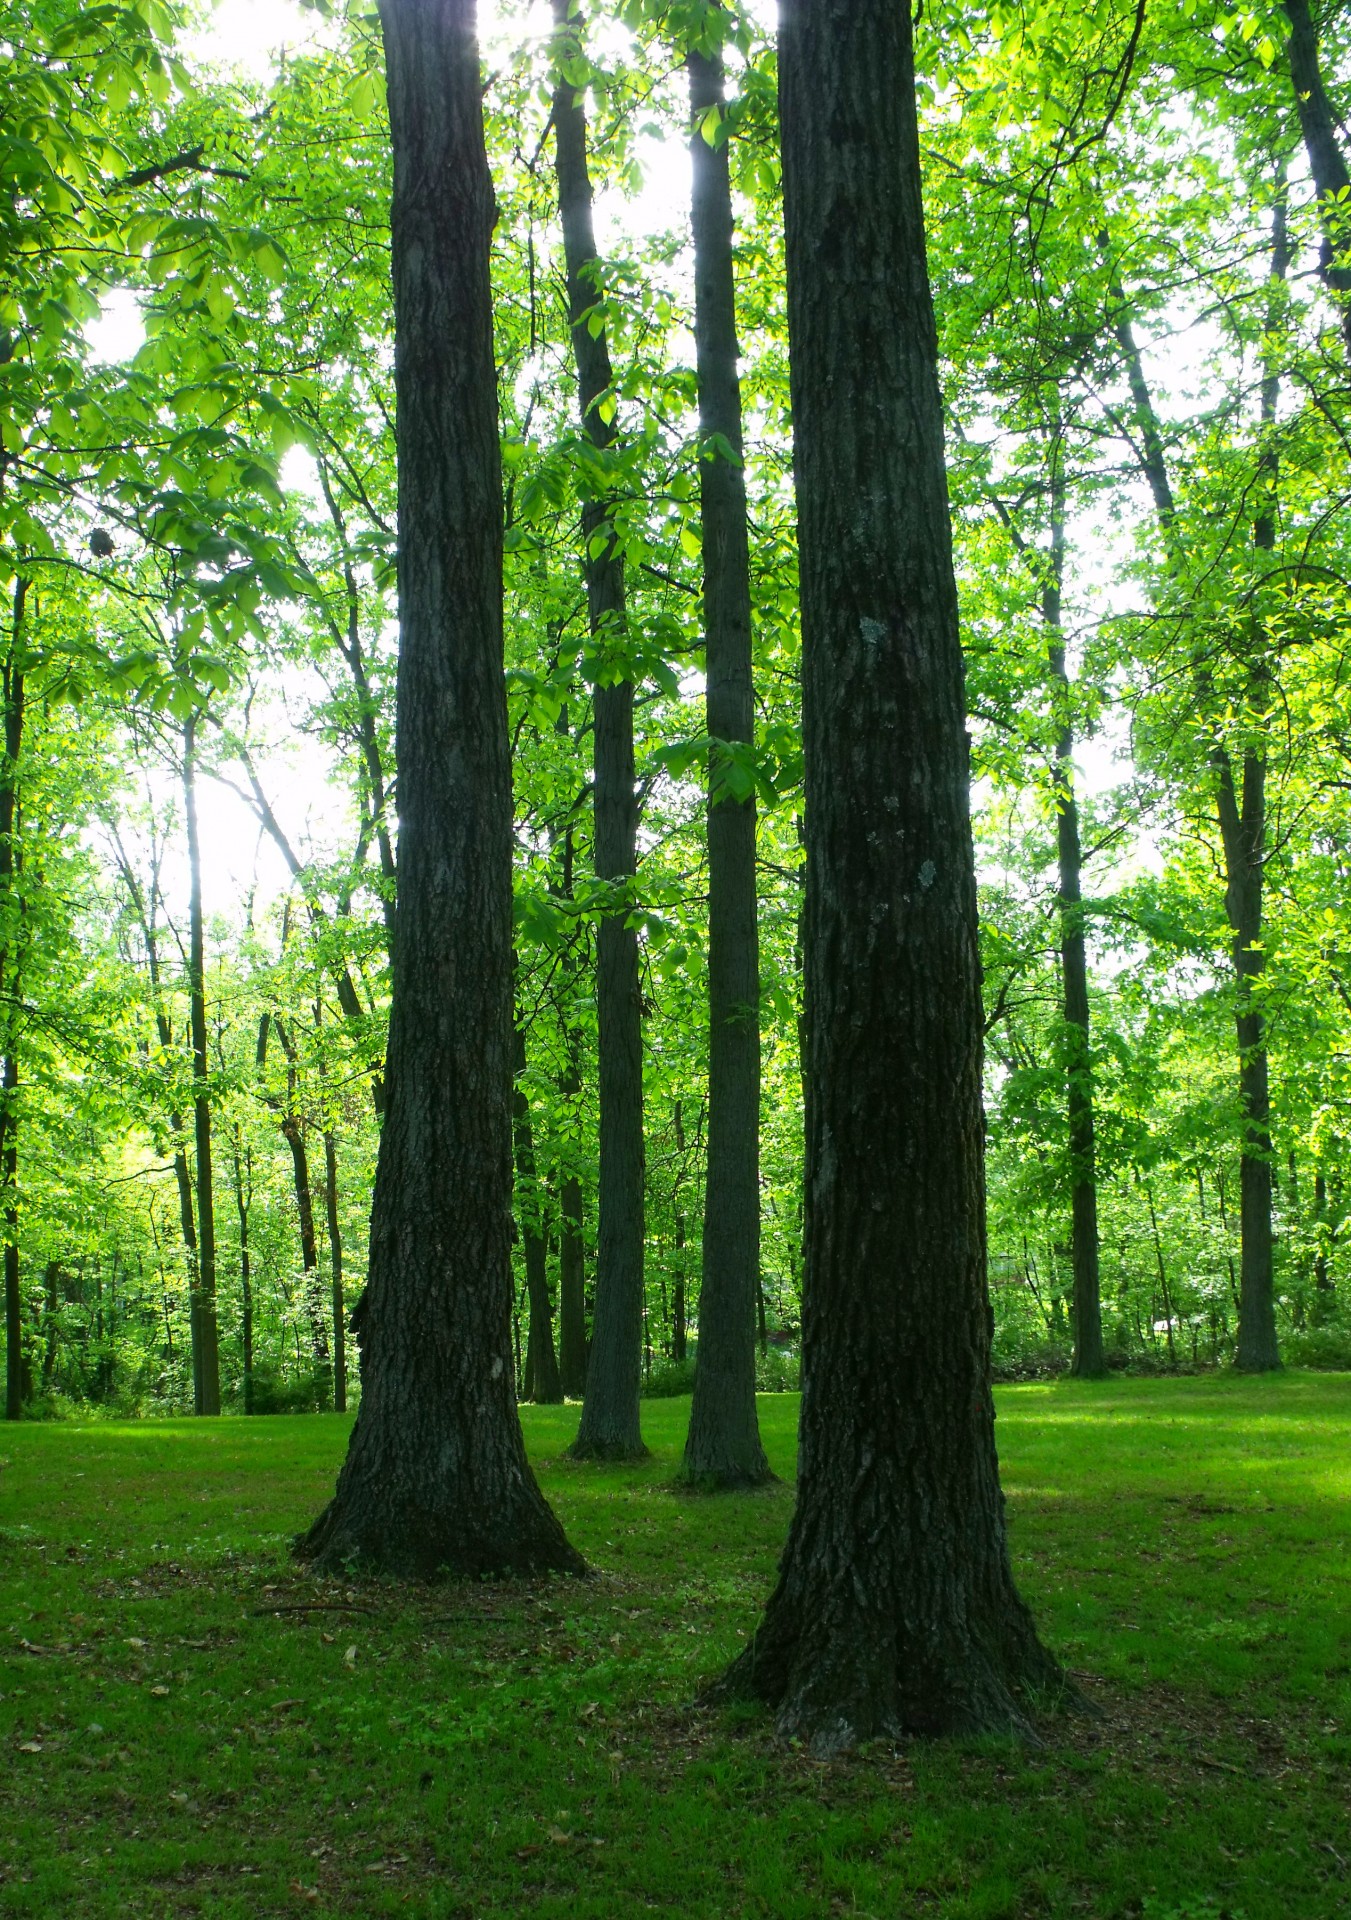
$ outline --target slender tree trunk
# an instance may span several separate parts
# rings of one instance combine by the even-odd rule
[[[909,8],[887,0],[782,0],[779,73],[786,216],[789,332],[802,602],[807,855],[807,1219],[798,1500],[776,1587],[758,1632],[723,1684],[772,1703],[781,1730],[828,1754],[871,1736],[1023,1728],[1030,1699],[1064,1683],[1012,1581],[995,1449],[985,1257],[980,983],[964,701],[932,307],[926,266]]]
[[[280,1129],[291,1156],[302,1259],[301,1295],[308,1326],[316,1386],[321,1405],[329,1398],[331,1367],[326,1303],[320,1274],[310,1165],[303,1123],[297,1111],[298,1061],[294,1041],[279,1017],[265,1013],[260,1020],[256,1062],[260,1078],[266,1069],[267,1034],[274,1025],[287,1062],[286,1101],[263,1095],[278,1116]]]
[[[569,1399],[580,1399],[585,1393],[588,1354],[587,1344],[584,1225],[582,1184],[575,1172],[565,1166],[558,1178],[559,1212],[559,1363],[561,1392]],[[573,1015],[577,973],[569,948],[565,953],[562,969],[562,1034],[566,1064],[558,1082],[558,1093],[571,1111],[581,1092],[581,1043]],[[560,891],[565,899],[573,898],[573,831],[569,825],[562,836],[562,877]],[[566,732],[566,712],[560,714],[559,729]]]
[[[301,1554],[338,1571],[354,1563],[422,1578],[584,1570],[534,1481],[517,1420],[511,1335],[511,798],[502,629],[502,496],[489,256],[495,209],[484,136],[474,0],[381,0],[395,181],[392,208],[400,620],[396,772],[401,825],[385,1116],[373,1200],[367,1287],[353,1315],[361,1354],[362,1400],[334,1498],[300,1545]]]
[[[3,673],[4,721],[4,764],[0,774],[0,917],[0,992],[9,1002],[3,1016],[3,1065],[0,1069],[0,1190],[3,1194],[6,1351],[6,1418],[17,1421],[23,1416],[24,1372],[18,1193],[19,982],[21,902],[16,888],[21,870],[19,790],[19,766],[25,718],[24,633],[28,582],[20,576],[14,584],[10,645]]]
[[[1337,136],[1338,122],[1326,90],[1321,71],[1317,30],[1307,0],[1283,0],[1291,27],[1287,52],[1297,111],[1309,165],[1317,193],[1323,234],[1320,273],[1335,302],[1346,351],[1351,356],[1351,263],[1347,257],[1351,242],[1351,174]]]
[[[216,1293],[216,1262],[208,1044],[205,1004],[205,971],[201,865],[196,796],[196,717],[194,713],[183,724],[183,779],[190,885],[189,924],[189,1001],[194,1073],[194,1120],[197,1232],[196,1283],[191,1296],[190,1320],[194,1358],[194,1412],[203,1417],[220,1413],[220,1395]]]
[[[325,1205],[330,1261],[333,1356],[333,1395],[335,1413],[345,1413],[347,1409],[346,1312],[344,1289],[343,1247],[341,1233],[337,1163],[337,1141],[333,1129],[329,1128],[323,1134],[325,1154]]]
[[[47,1262],[44,1278],[43,1351],[41,1374],[43,1393],[49,1393],[54,1385],[58,1347],[60,1263],[54,1260]]]
[[[518,1021],[514,1029],[514,1058],[515,1080],[513,1104],[517,1213],[523,1244],[529,1309],[528,1376],[527,1396],[539,1404],[558,1404],[564,1397],[555,1350],[547,1271],[547,1249],[540,1219],[539,1188],[529,1101],[521,1080],[526,1070],[525,1034]]]
[[[754,792],[738,796],[727,788],[728,764],[716,745],[710,755],[708,816],[709,904],[709,1110],[698,1342],[692,1408],[680,1477],[690,1485],[711,1489],[753,1487],[772,1478],[759,1436],[755,1391],[755,1298],[759,1272],[759,980]],[[701,438],[700,466],[708,732],[712,740],[751,746],[754,730],[751,592],[736,324],[730,172],[725,125],[715,143],[704,136],[704,116],[722,109],[725,97],[721,51],[688,54],[692,134],[695,331]]]
[[[1315,1324],[1324,1322],[1329,1316],[1334,1295],[1334,1290],[1328,1264],[1328,1193],[1326,1177],[1321,1168],[1315,1171],[1313,1220],[1315,1236],[1315,1252],[1313,1270],[1315,1293],[1312,1315]]]
[[[1082,855],[1073,769],[1074,738],[1062,626],[1062,594],[1065,556],[1065,492],[1062,449],[1057,441],[1052,448],[1050,568],[1041,594],[1043,619],[1049,635],[1049,665],[1062,716],[1052,779],[1056,805],[1062,1002],[1067,1048],[1067,1107],[1071,1187],[1074,1344],[1071,1372],[1080,1377],[1099,1377],[1105,1370],[1102,1346],[1094,1111],[1087,962],[1082,897]]]
[[[236,1126],[233,1157],[234,1186],[240,1238],[241,1313],[243,1411],[246,1416],[254,1414],[254,1353],[253,1300],[249,1230],[252,1195],[251,1158],[242,1147],[240,1132]]]
[[[599,1147],[598,1234],[593,1323],[582,1416],[571,1452],[575,1458],[624,1459],[645,1455],[640,1426],[644,1290],[644,1179],[642,1009],[638,945],[626,899],[601,920],[597,935]],[[634,766],[633,683],[626,673],[627,618],[624,562],[604,497],[592,497],[582,507],[590,629],[596,656],[594,703],[594,854],[597,876],[626,895],[636,871],[638,813]],[[583,431],[601,452],[614,444],[614,427],[601,414],[613,377],[605,329],[593,334],[587,317],[599,298],[584,107],[577,85],[560,74],[579,54],[579,23],[568,16],[576,0],[553,0],[558,78],[553,105],[557,178],[567,275],[569,308]]]
[[[1239,1331],[1235,1361],[1243,1370],[1267,1371],[1280,1365],[1275,1320],[1269,1079],[1265,1024],[1258,988],[1265,961],[1261,945],[1266,826],[1266,761],[1258,743],[1268,697],[1263,635],[1255,636],[1249,675],[1249,739],[1237,772],[1227,743],[1217,736],[1209,754],[1225,868],[1225,908],[1233,936],[1240,1105],[1243,1117],[1240,1166],[1240,1222]],[[1122,314],[1113,327],[1124,357],[1142,451],[1142,464],[1171,566],[1180,566],[1175,505],[1158,418],[1129,320]],[[1283,202],[1274,220],[1271,280],[1283,281],[1290,260]],[[1261,409],[1264,430],[1274,422],[1278,383],[1270,374],[1263,381]],[[1205,664],[1196,670],[1198,699],[1214,715],[1218,698]],[[1274,547],[1274,514],[1262,511],[1253,525],[1255,545]],[[1266,481],[1274,489],[1274,469]]]

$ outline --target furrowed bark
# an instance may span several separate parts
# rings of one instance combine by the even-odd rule
[[[756,1486],[772,1478],[759,1436],[755,1391],[755,1296],[759,1267],[759,978],[754,791],[740,798],[728,792],[717,746],[710,758],[707,827],[709,874],[709,1109],[698,1341],[692,1407],[680,1478],[692,1485],[712,1489]],[[722,55],[691,51],[688,57],[692,134],[695,333],[701,440],[700,470],[708,733],[714,741],[752,745],[754,728],[751,589],[735,303],[732,203],[726,129],[715,143],[704,136],[703,121],[726,103]],[[682,1275],[677,1344],[685,1345]]]
[[[511,798],[502,629],[502,497],[489,257],[495,207],[485,148],[474,0],[381,0],[395,182],[392,206],[400,622],[396,763],[400,832],[386,1106],[373,1199],[368,1284],[352,1318],[360,1343],[362,1400],[334,1498],[297,1550],[326,1569],[359,1565],[417,1578],[585,1571],[539,1491],[526,1457],[516,1409],[511,1332]]]
[[[795,470],[800,540],[806,768],[807,1212],[798,1501],[776,1588],[756,1635],[723,1684],[774,1706],[780,1730],[827,1754],[874,1735],[1024,1730],[1031,1703],[1064,1684],[1012,1582],[995,1450],[985,1258],[980,986],[964,701],[932,311],[923,230],[909,9],[887,0],[782,0],[780,66]]]
[[[624,909],[606,914],[597,931],[597,982],[599,1134],[598,1240],[593,1319],[582,1415],[572,1453],[575,1458],[622,1459],[644,1456],[639,1410],[644,1292],[644,1180],[642,1006],[637,935]],[[605,328],[593,335],[586,317],[599,298],[584,108],[576,85],[562,71],[579,59],[579,21],[569,17],[572,0],[553,0],[558,74],[553,103],[557,181],[566,265],[570,321],[583,431],[601,453],[614,445],[614,426],[602,417],[601,402],[614,383]],[[599,676],[594,693],[594,857],[597,876],[623,887],[636,873],[638,810],[635,786],[632,679],[601,685]],[[623,554],[612,534],[607,501],[592,497],[583,506],[582,521],[590,629],[599,656],[624,647],[627,611]]]

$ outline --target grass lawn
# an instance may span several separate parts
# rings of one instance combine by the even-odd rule
[[[591,1920],[631,1914],[922,1917],[1127,1916],[1314,1920],[1351,1913],[1351,1375],[1011,1386],[999,1392],[999,1434],[1017,1574],[1045,1632],[1102,1711],[1100,1720],[1052,1725],[1041,1752],[992,1742],[880,1748],[825,1765],[777,1745],[759,1714],[695,1711],[695,1692],[742,1644],[768,1591],[791,1507],[789,1491],[702,1501],[669,1493],[689,1402],[647,1402],[643,1421],[655,1457],[639,1470],[564,1464],[577,1409],[526,1409],[526,1436],[545,1488],[599,1576],[590,1582],[420,1590],[316,1581],[291,1566],[286,1543],[327,1498],[346,1440],[338,1417],[17,1427],[0,1434],[0,1915],[413,1915]],[[766,1445],[779,1474],[791,1476],[797,1401],[761,1398]]]

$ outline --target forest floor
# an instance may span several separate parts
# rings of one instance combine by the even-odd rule
[[[757,1622],[789,1517],[791,1492],[698,1499],[669,1492],[689,1402],[645,1402],[651,1463],[617,1470],[563,1462],[577,1409],[525,1409],[526,1437],[547,1492],[598,1574],[592,1581],[424,1590],[315,1581],[291,1564],[286,1544],[328,1497],[347,1434],[338,1417],[16,1427],[0,1435],[0,1906],[4,1916],[355,1915],[599,1920],[651,1910],[684,1916],[1115,1920],[1330,1920],[1351,1910],[1351,1374],[1020,1385],[999,1390],[999,1436],[1017,1573],[1045,1631],[1102,1714],[1049,1726],[1040,1752],[998,1742],[884,1746],[826,1765],[776,1743],[763,1716],[691,1705]],[[792,1471],[797,1400],[761,1398],[765,1444],[785,1481]]]

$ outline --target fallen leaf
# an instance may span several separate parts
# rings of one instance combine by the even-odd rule
[[[163,1698],[168,1697],[170,1693],[170,1689],[164,1685],[154,1685],[149,1690],[152,1697]]]
[[[356,1662],[358,1648],[354,1645],[350,1645],[346,1650],[344,1654],[344,1663],[349,1667],[354,1667]]]

